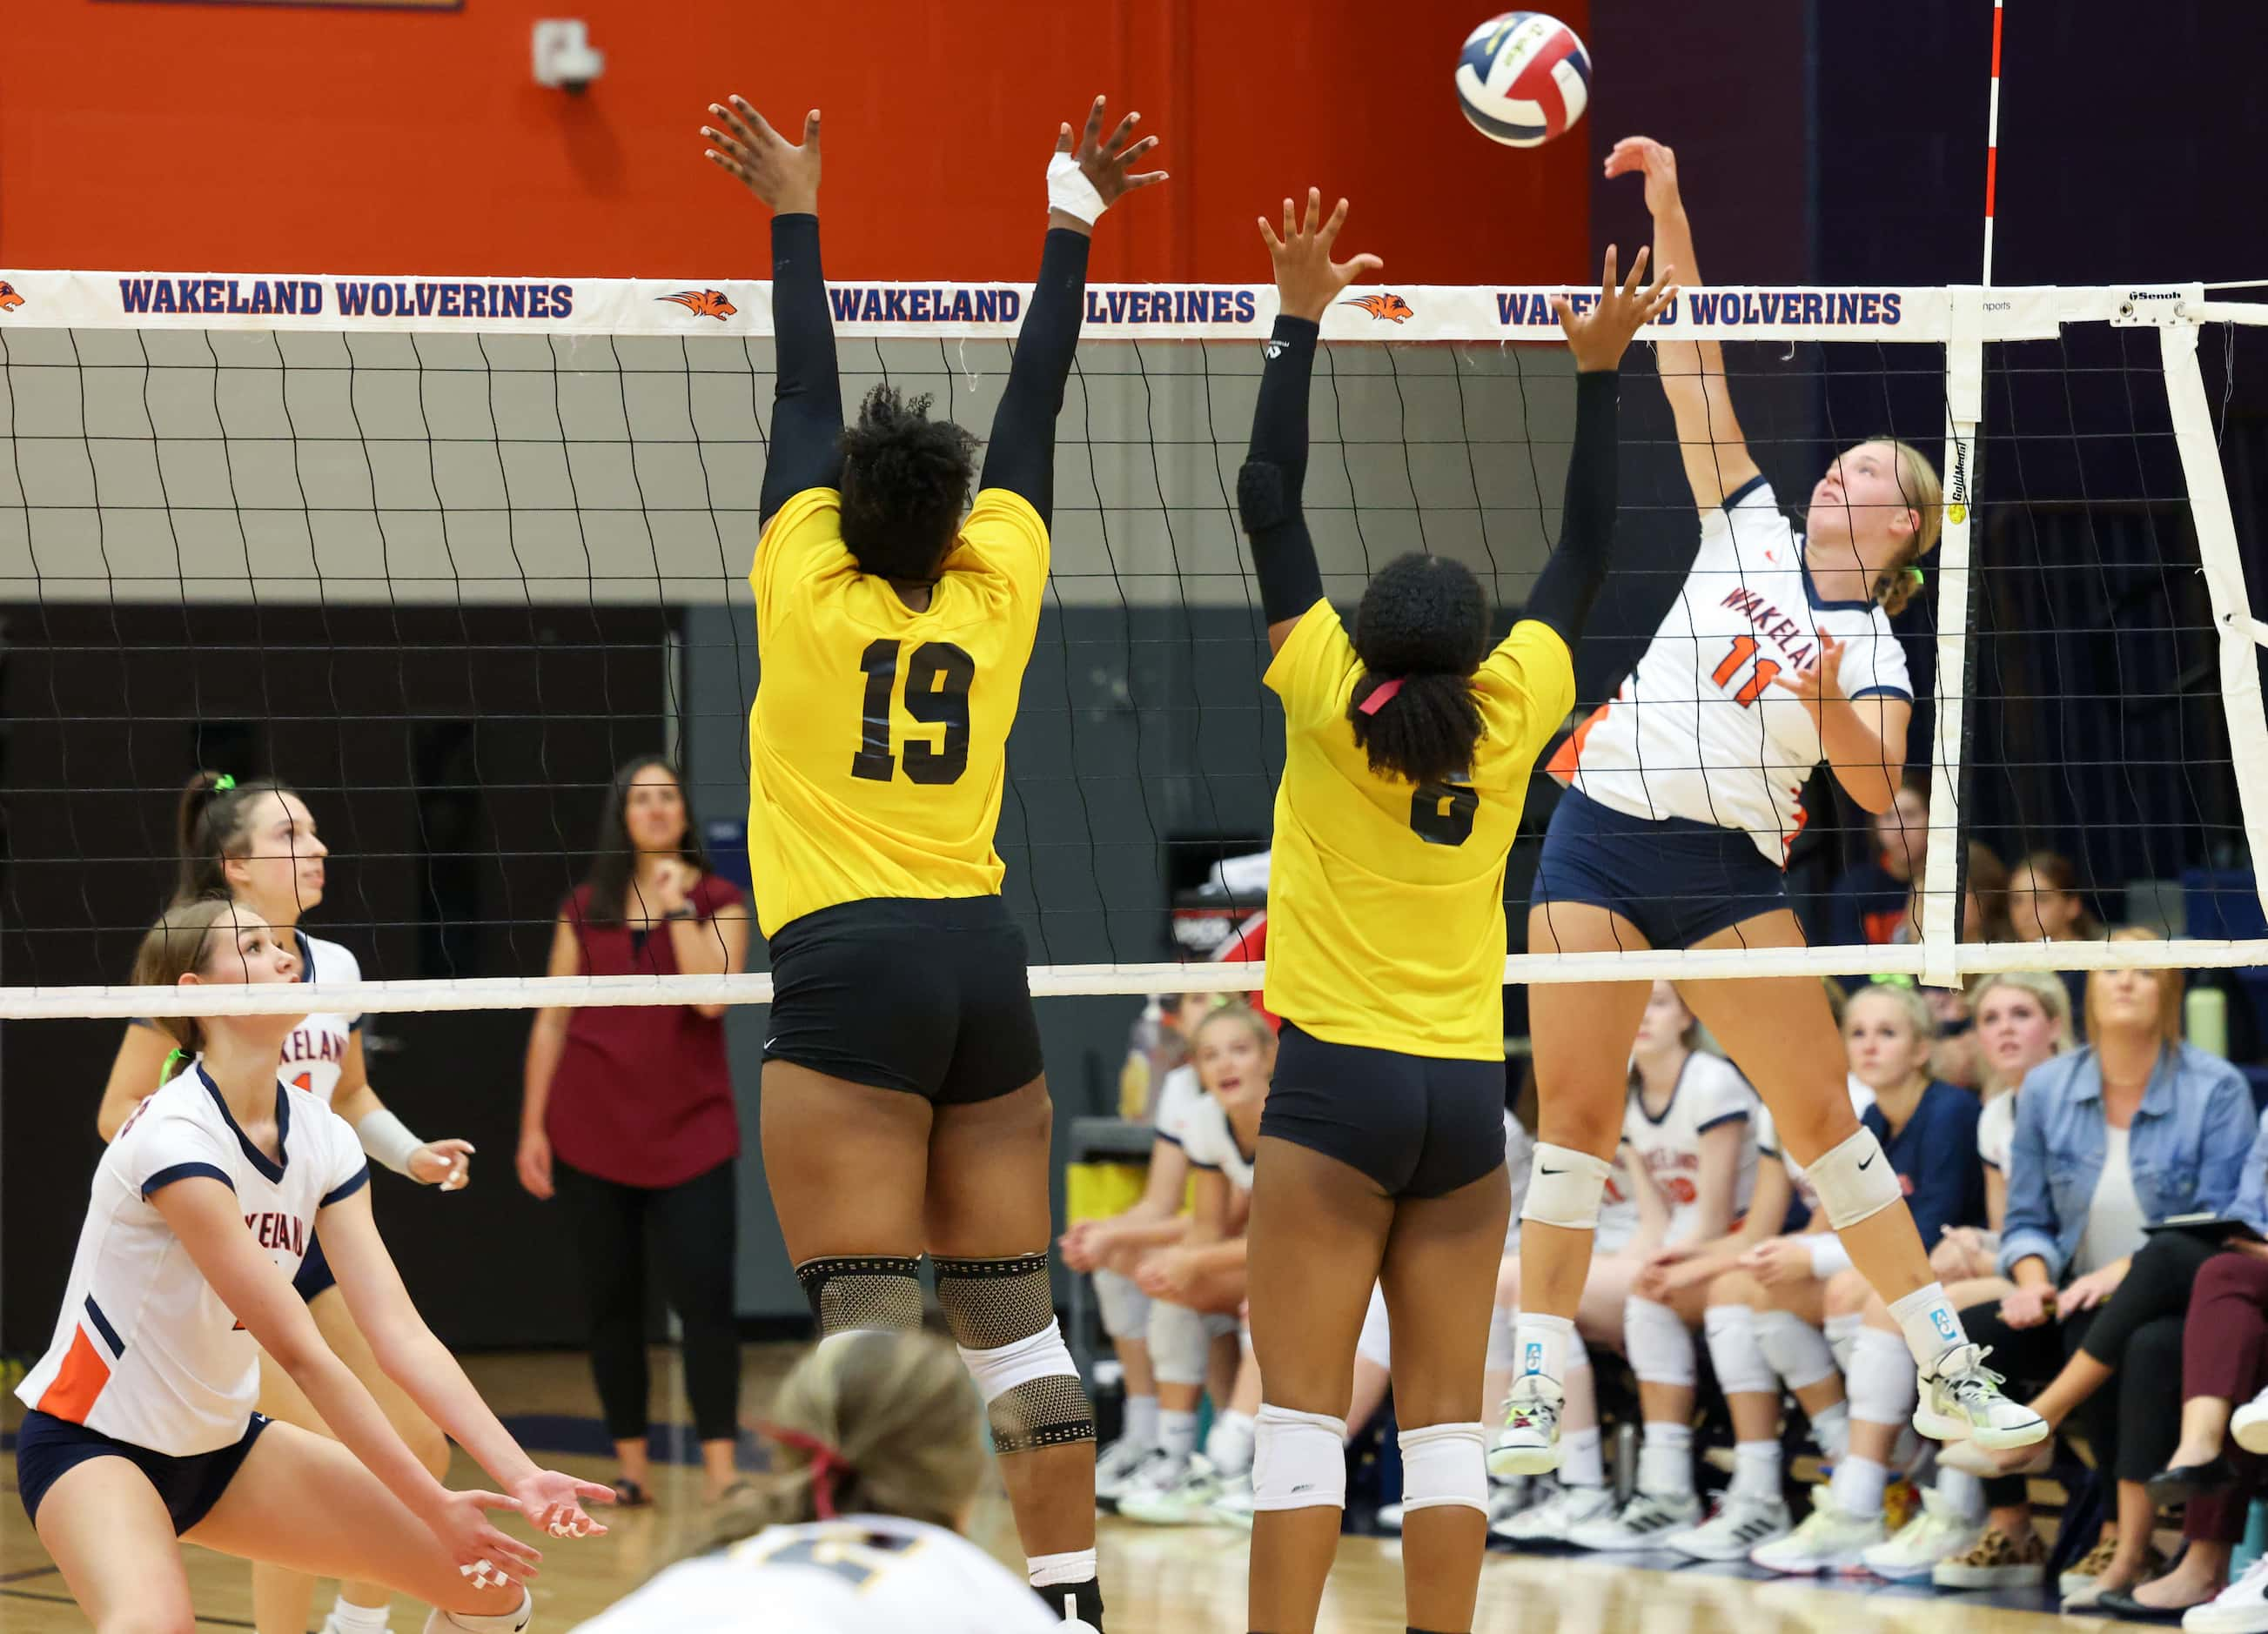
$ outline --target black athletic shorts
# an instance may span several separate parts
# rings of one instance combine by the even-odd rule
[[[1451,1193],[1489,1174],[1505,1161],[1506,1067],[1503,1062],[1432,1058],[1389,1050],[1325,1042],[1286,1021],[1281,1029],[1277,1064],[1259,1131],[1334,1157],[1369,1175],[1389,1196],[1433,1197]]]
[[[1042,1076],[1042,1055],[1027,982],[1026,940],[999,896],[940,899],[868,899],[817,910],[785,924],[770,940],[775,987],[764,1055],[848,1081],[917,1094],[940,1106],[979,1102],[1005,1094]]]

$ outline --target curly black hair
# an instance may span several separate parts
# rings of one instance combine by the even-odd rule
[[[1469,772],[1484,721],[1469,681],[1489,650],[1490,611],[1487,599],[1471,570],[1449,558],[1414,551],[1395,559],[1373,576],[1359,604],[1351,641],[1367,673],[1357,681],[1349,707],[1355,742],[1365,750],[1371,770],[1424,785]],[[1381,685],[1399,680],[1398,693],[1373,714],[1360,706]]]
[[[898,581],[923,581],[934,578],[957,534],[975,478],[976,438],[952,422],[929,418],[930,395],[908,399],[895,386],[885,383],[873,387],[861,405],[857,422],[842,432],[841,526],[844,542],[862,571]]]

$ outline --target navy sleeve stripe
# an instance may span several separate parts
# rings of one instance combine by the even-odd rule
[[[85,1299],[85,1308],[95,1329],[112,1351],[114,1357],[122,1357],[126,1346],[90,1293]]]
[[[1193,1158],[1189,1160],[1192,1167],[1209,1173],[1218,1174],[1221,1172],[1221,1166],[1218,1164],[1206,1163]]]
[[[146,1199],[166,1187],[180,1181],[195,1177],[205,1177],[217,1180],[233,1191],[233,1180],[225,1171],[211,1164],[198,1162],[188,1162],[171,1166],[156,1172],[144,1181],[141,1194]]]
[[[1180,1147],[1184,1145],[1181,1137],[1162,1130],[1154,1130],[1153,1134],[1155,1139]]]
[[[1725,497],[1721,503],[1721,509],[1728,512],[1742,503],[1747,497],[1766,483],[1767,478],[1760,473]]]
[[[1913,694],[1906,689],[1890,686],[1876,686],[1847,695],[1850,701],[1877,696],[1884,696],[1903,699],[1910,703],[1913,702]]]
[[[1710,1130],[1727,1123],[1749,1121],[1750,1115],[1745,1108],[1729,1112],[1701,1124],[1697,1132],[1705,1134]]]
[[[1984,1167],[1995,1172],[1999,1172],[2003,1165],[1988,1157],[1981,1157],[1980,1159]]]
[[[319,1207],[327,1207],[352,1195],[366,1185],[370,1178],[367,1162],[360,1166],[353,1175],[329,1192],[322,1198]]]

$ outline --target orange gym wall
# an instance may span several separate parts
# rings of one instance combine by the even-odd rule
[[[1530,152],[1497,148],[1463,124],[1450,86],[1455,51],[1490,0],[469,0],[455,12],[111,0],[11,0],[0,51],[0,268],[748,276],[765,259],[761,211],[699,156],[705,103],[736,89],[784,124],[814,104],[826,109],[828,269],[832,276],[1021,278],[1035,265],[1044,158],[1057,120],[1076,115],[1095,91],[1141,109],[1174,180],[1104,223],[1094,265],[1097,277],[1257,282],[1268,276],[1251,218],[1287,190],[1313,181],[1356,201],[1352,246],[1381,253],[1399,281],[1461,283],[1583,277],[1587,256],[1588,131]],[[545,14],[583,16],[608,60],[604,77],[580,99],[535,86],[530,70],[530,24]],[[1588,0],[1560,0],[1556,11],[1582,32]]]

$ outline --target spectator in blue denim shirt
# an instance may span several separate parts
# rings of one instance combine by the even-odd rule
[[[2098,1468],[2117,1483],[2117,1517],[2084,1562],[2066,1576],[2066,1609],[2093,1606],[2100,1594],[2130,1590],[2144,1579],[2153,1508],[2144,1483],[2162,1467],[2178,1436],[2179,1402],[2169,1382],[2179,1374],[2183,1297],[2168,1311],[2132,1296],[2106,1307],[2145,1244],[2144,1226],[2173,1215],[2228,1210],[2236,1198],[2257,1125],[2248,1086],[2232,1065],[2181,1041],[2183,983],[2179,973],[2126,968],[2092,973],[2085,997],[2089,1044],[2034,1069],[2019,1095],[1999,1263],[2017,1290],[1998,1304],[1963,1312],[1964,1321],[2014,1377],[2036,1381],[2063,1369],[2035,1406],[2051,1424],[2075,1413],[2085,1429]],[[1969,1581],[1959,1561],[1940,1565],[1935,1579],[1944,1586],[2009,1586],[2007,1572],[2044,1558],[2030,1532],[2021,1476],[2045,1467],[2045,1442],[2029,1456],[1997,1459],[1971,1448],[1945,1455],[1950,1466],[1999,1475],[1988,1486],[2001,1552],[1995,1575]],[[2157,940],[2151,932],[2128,929],[2113,934],[2113,942]],[[2116,1373],[2119,1388],[2100,1389]]]

